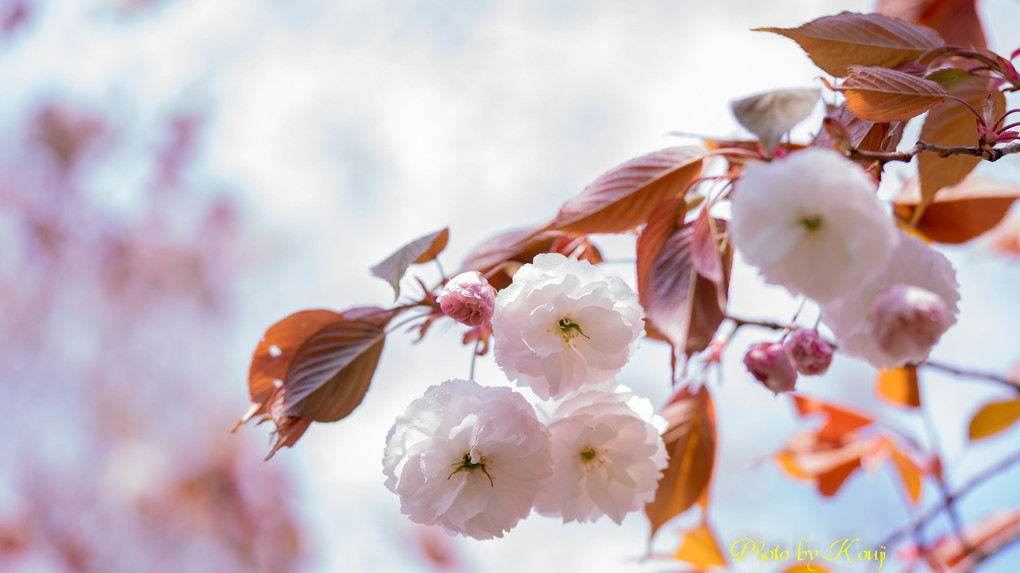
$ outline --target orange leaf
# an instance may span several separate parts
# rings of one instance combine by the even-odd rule
[[[1004,431],[1020,420],[1020,399],[1012,399],[1014,400],[997,401],[986,404],[973,416],[969,425],[968,436],[971,441],[988,437]]]
[[[295,352],[307,339],[320,329],[340,318],[340,313],[327,310],[305,310],[290,315],[271,326],[262,337],[253,355],[248,374],[251,407],[234,430],[254,416],[266,412],[269,399],[286,376],[287,368]]]
[[[937,82],[895,70],[879,67],[850,66],[849,75],[840,85],[830,88],[843,93],[847,100],[847,108],[861,118],[869,121],[880,122],[904,121],[921,114],[943,102],[948,94]]]
[[[675,197],[664,202],[652,215],[637,241],[637,275],[639,299],[652,326],[667,339],[676,351],[689,355],[707,348],[723,319],[733,249],[726,244],[723,256],[718,253],[725,229],[725,221],[704,216],[691,223],[683,224],[684,210],[682,199]],[[713,226],[717,232],[713,238],[711,231]]]
[[[959,183],[940,189],[915,225],[915,229],[933,241],[954,244],[962,243],[978,237],[994,228],[1005,219],[1012,205],[1020,196],[1020,186],[988,179],[972,174]],[[912,221],[915,210],[921,201],[920,189],[915,181],[906,185],[893,200],[893,209],[902,221]]]
[[[673,555],[674,558],[691,564],[698,568],[725,567],[727,563],[713,532],[706,522],[703,522],[696,527],[683,533],[682,543]]]
[[[889,453],[891,454],[891,458],[905,488],[909,499],[912,505],[916,505],[919,501],[922,487],[922,471],[919,465],[899,450],[892,442],[888,442]]]
[[[795,435],[775,457],[785,471],[792,477],[814,481],[819,493],[827,497],[834,495],[854,471],[861,467],[864,458],[873,454],[881,446],[882,438],[876,437],[861,439],[851,433],[838,440],[823,439],[820,434],[809,431]]]
[[[670,458],[669,463],[659,483],[654,500],[645,506],[645,511],[651,523],[650,537],[654,536],[661,526],[696,503],[710,484],[715,454],[715,428],[712,401],[707,389],[703,386],[694,394],[685,386],[679,390],[661,412],[669,424],[663,436]]]
[[[842,440],[846,434],[872,423],[873,419],[836,406],[800,396],[794,395],[794,402],[799,415],[803,417],[815,414],[822,414],[826,416],[826,424],[818,431],[819,439],[832,442]]]
[[[967,47],[986,47],[986,39],[977,13],[975,0],[879,0],[875,10],[880,13],[931,28],[938,32],[948,45]]]
[[[919,139],[929,143],[945,146],[976,146],[980,138],[976,128],[976,117],[966,107],[955,101],[948,101],[933,108],[925,119]],[[926,206],[940,189],[960,183],[980,162],[980,158],[960,155],[943,158],[931,153],[921,153],[918,157],[918,171],[921,184],[922,203]],[[981,110],[983,101],[988,94],[992,94],[997,113],[1001,113],[1006,107],[1005,95],[995,89],[995,84],[988,77],[953,69],[946,69],[930,74],[929,79],[940,83],[948,93]]]
[[[948,573],[961,573],[973,570],[984,556],[993,554],[998,550],[1020,537],[1020,509],[1011,508],[998,510],[965,527],[962,532],[967,541],[966,546],[957,535],[952,534],[936,542],[933,552],[933,559],[949,568]],[[968,547],[976,551],[968,551]]]
[[[564,204],[554,219],[549,225],[549,229],[580,233],[617,233],[632,229],[646,222],[654,209],[664,200],[681,195],[701,173],[703,151],[693,147],[677,147],[662,150],[633,159],[601,175],[578,195]]]
[[[843,12],[837,15],[823,17],[791,29],[773,28],[759,28],[755,31],[769,31],[791,38],[801,46],[816,65],[833,76],[840,77],[846,75],[848,67],[854,65],[892,67],[915,59],[931,49],[943,45],[943,40],[935,30],[879,14],[864,14]]]
[[[433,261],[445,247],[449,238],[449,231],[447,227],[420,237],[403,246],[385,259],[371,268],[372,274],[390,283],[395,292],[395,299],[399,297],[400,291],[399,284],[409,265]]]
[[[886,370],[881,370],[876,377],[876,393],[881,397],[894,404],[910,407],[917,407],[921,406],[919,383],[916,366],[909,365]]]

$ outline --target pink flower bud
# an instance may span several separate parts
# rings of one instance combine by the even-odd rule
[[[475,327],[488,323],[494,314],[495,306],[495,292],[482,274],[476,271],[469,271],[453,277],[446,285],[437,300],[443,313],[457,321],[468,326]]]
[[[831,363],[833,355],[833,348],[820,337],[816,330],[798,329],[791,334],[785,343],[784,348],[789,355],[799,373],[805,375],[821,375],[827,371]]]
[[[764,342],[752,345],[744,356],[744,363],[750,373],[761,383],[776,394],[794,390],[797,378],[797,372],[793,362],[781,344]]]
[[[884,352],[902,362],[923,360],[954,320],[945,301],[938,295],[928,290],[913,285],[897,284],[881,292],[875,299],[872,305],[869,319],[871,332],[879,348]]]

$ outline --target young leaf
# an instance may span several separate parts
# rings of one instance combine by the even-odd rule
[[[681,195],[701,172],[703,151],[693,147],[677,147],[663,150],[633,159],[601,175],[578,195],[565,203],[547,228],[575,233],[617,233],[632,229],[646,222],[653,209],[665,199]]]
[[[405,245],[370,269],[374,275],[390,283],[395,292],[395,301],[400,295],[400,282],[409,266],[413,264],[420,264],[434,260],[447,244],[449,237],[449,231],[447,227],[438,231],[422,236]]]
[[[888,442],[889,451],[891,458],[904,486],[911,504],[915,506],[919,503],[922,486],[922,471],[919,465],[897,448],[892,442]]]
[[[921,406],[918,375],[916,366],[908,365],[880,371],[876,378],[876,393],[882,398],[894,404],[913,408]]]
[[[752,133],[758,136],[764,149],[770,153],[780,142],[782,137],[808,116],[814,108],[820,96],[820,90],[816,88],[808,89],[782,89],[749,96],[731,102],[731,109],[738,122]]]
[[[493,288],[500,290],[510,284],[513,276],[521,265],[532,262],[536,254],[556,252],[595,264],[602,261],[601,251],[583,235],[576,235],[559,231],[544,231],[532,228],[525,228],[505,232],[488,239],[468,254],[458,273],[476,270],[484,274]]]
[[[663,436],[670,458],[668,467],[659,483],[654,500],[645,506],[645,511],[651,523],[650,539],[669,520],[690,508],[702,495],[710,483],[715,453],[715,426],[712,402],[707,389],[703,386],[696,392],[691,392],[689,387],[685,386],[679,390],[661,412],[669,424]]]
[[[981,407],[971,420],[968,432],[968,436],[971,441],[986,438],[1006,430],[1020,420],[1020,399],[990,402]]]
[[[715,535],[706,521],[702,521],[697,527],[683,532],[683,538],[681,544],[673,555],[675,559],[680,560],[702,569],[713,567],[725,567],[727,563],[718,544]]]
[[[944,39],[946,44],[968,48],[986,47],[986,39],[977,13],[975,0],[879,0],[875,9],[876,12],[934,29]]]
[[[925,119],[919,139],[934,144],[946,146],[976,146],[980,138],[976,128],[976,118],[965,106],[953,101],[948,101],[933,108]],[[924,209],[941,189],[961,182],[980,162],[980,158],[960,155],[942,158],[930,153],[923,153],[918,156],[918,171],[921,184],[922,205]],[[991,93],[998,114],[1007,108],[1004,94],[995,89],[995,83],[987,77],[948,68],[934,73],[928,78],[941,84],[948,93],[965,101],[980,111],[983,100]]]
[[[843,127],[853,148],[868,151],[879,151],[883,152],[894,151],[902,138],[905,122],[873,122],[862,119],[850,112],[845,102],[827,116]],[[827,147],[839,147],[825,130],[821,130],[816,136],[813,145]]]
[[[937,82],[895,70],[879,67],[850,66],[849,75],[841,84],[830,88],[844,93],[848,109],[862,119],[878,122],[904,121],[921,114],[943,102],[948,94]]]
[[[915,225],[915,229],[932,241],[953,244],[963,243],[982,235],[999,225],[1006,216],[1014,203],[1020,196],[1020,186],[984,178],[971,174],[958,184],[939,189],[933,199]],[[920,189],[916,182],[911,182],[902,189],[893,200],[893,210],[901,220],[907,222],[913,220],[914,213],[921,201]]]
[[[665,336],[676,351],[689,355],[707,347],[723,319],[730,266],[732,262],[732,249],[727,243],[723,256],[718,255],[719,243],[714,242],[709,230],[707,218],[700,226],[702,233],[695,232],[699,227],[697,222],[683,224],[683,204],[679,198],[673,198],[663,203],[653,214],[637,241],[637,275],[639,299],[646,312],[646,318],[658,332]],[[725,221],[712,218],[711,223],[717,230],[720,242],[725,231]],[[700,273],[695,263],[695,257],[712,278],[707,277]],[[711,262],[714,256],[719,262]]]
[[[824,441],[831,442],[838,442],[844,439],[845,435],[872,423],[873,419],[830,404],[800,396],[794,395],[794,404],[800,417],[805,417],[816,414],[823,414],[826,418],[826,422],[818,432],[819,437]]]
[[[340,313],[322,309],[301,311],[290,315],[271,326],[262,337],[252,357],[248,376],[251,407],[235,428],[257,415],[266,413],[269,400],[286,375],[288,365],[297,349],[312,335],[323,327],[340,319]]]
[[[279,415],[298,417],[319,422],[332,422],[347,416],[362,400],[367,391],[382,351],[385,338],[385,327],[396,311],[372,307],[363,307],[344,312],[340,320],[324,327],[307,339],[295,353],[288,367],[281,391],[284,398]]]
[[[759,28],[755,31],[769,31],[791,38],[801,46],[815,64],[826,72],[837,77],[845,76],[850,65],[893,67],[917,58],[929,50],[945,44],[939,34],[931,29],[879,14],[864,14],[844,12],[837,15],[823,17],[791,29],[775,28]]]

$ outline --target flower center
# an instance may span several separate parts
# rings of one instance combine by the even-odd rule
[[[822,218],[819,216],[804,216],[798,221],[802,226],[809,231],[814,231],[821,227],[822,222]]]
[[[584,334],[579,324],[575,322],[568,316],[562,318],[556,323],[564,342],[568,347],[575,348],[576,346],[574,339],[579,335],[585,338],[590,338]]]
[[[588,474],[594,469],[602,466],[606,462],[606,458],[597,450],[593,446],[589,446],[579,452],[581,458],[584,463],[585,473]]]
[[[472,472],[477,469],[481,471],[488,479],[490,483],[490,486],[494,486],[493,479],[487,470],[487,463],[483,455],[480,457],[478,462],[472,462],[470,452],[466,452],[461,461],[450,464],[456,469],[446,478],[449,480],[457,473],[464,471]]]

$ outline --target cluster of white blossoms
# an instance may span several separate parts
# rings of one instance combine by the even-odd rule
[[[388,433],[383,462],[387,488],[400,496],[402,512],[415,522],[440,525],[449,532],[481,539],[500,537],[535,509],[543,515],[562,517],[563,521],[593,521],[605,515],[617,523],[652,500],[668,458],[662,436],[666,422],[654,413],[651,403],[616,383],[614,377],[630,357],[643,330],[643,313],[635,292],[621,280],[584,261],[579,261],[557,254],[541,254],[518,270],[511,284],[497,294],[494,309],[486,315],[484,278],[476,273],[456,277],[457,285],[444,290],[439,302],[444,313],[465,324],[476,325],[491,319],[495,360],[509,378],[531,388],[539,399],[557,401],[546,406],[553,413],[542,421],[525,397],[507,387],[484,387],[472,381],[451,380],[428,389],[423,397],[413,401]]]
[[[885,205],[876,196],[876,185],[860,167],[833,150],[807,149],[771,162],[748,164],[732,195],[732,241],[746,262],[757,267],[766,281],[786,287],[791,293],[806,295],[820,304],[823,322],[833,330],[839,350],[883,369],[925,359],[944,332],[954,323],[960,296],[952,263],[927,244],[898,230]],[[791,390],[796,376],[784,361],[781,369],[769,363],[769,373],[784,372],[782,391]],[[825,368],[796,368],[803,374],[817,374]],[[764,358],[755,357],[750,364],[765,364]]]

